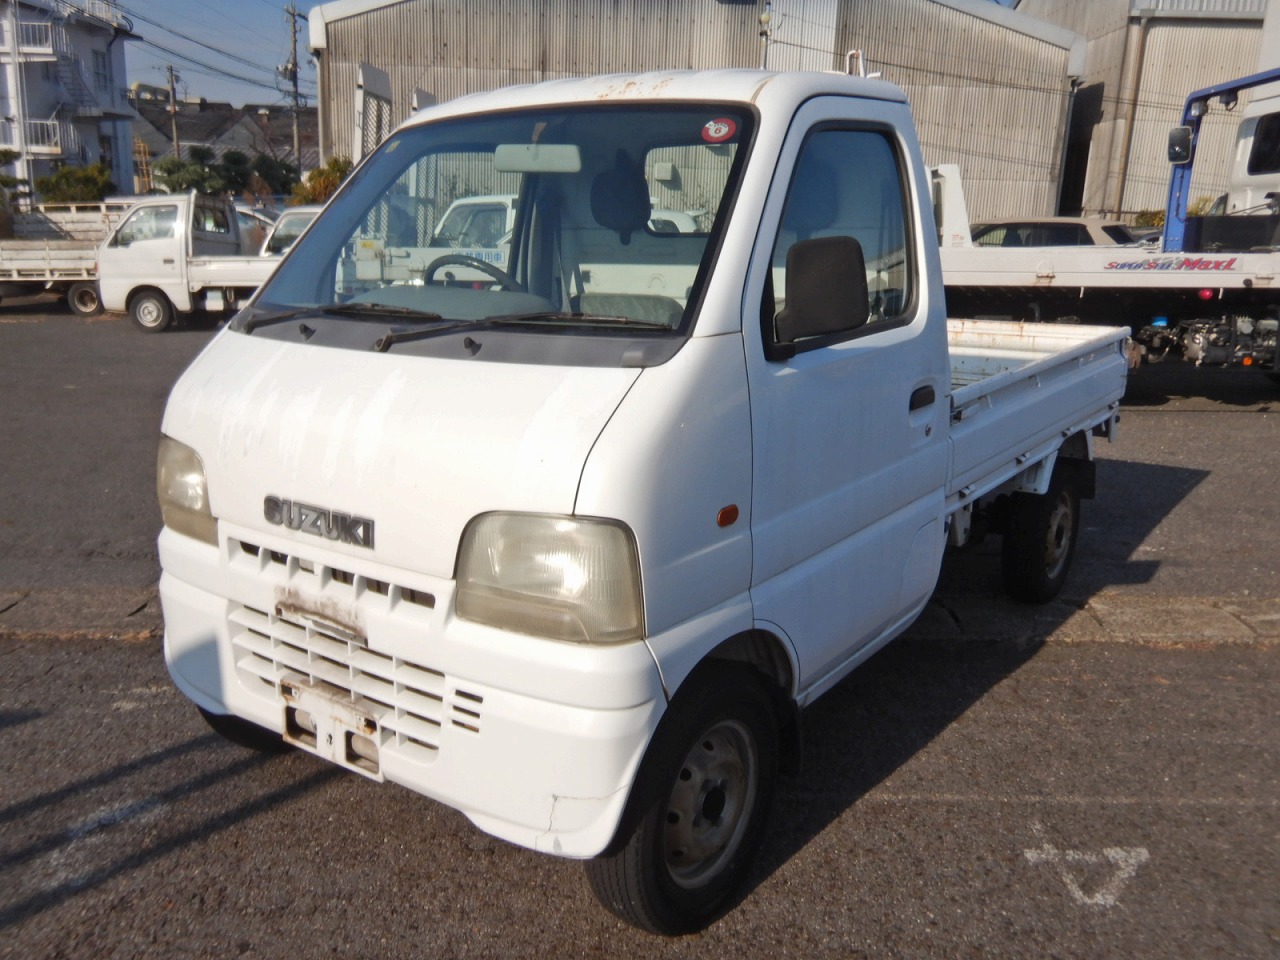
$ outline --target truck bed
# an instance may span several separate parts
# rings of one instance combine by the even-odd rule
[[[94,279],[97,244],[92,241],[69,239],[0,239],[0,281],[42,281]]]
[[[984,494],[1056,451],[1065,436],[1090,429],[1113,418],[1124,391],[1127,374],[1127,329],[1086,325],[1013,323],[1001,321],[948,320],[948,334],[952,373],[951,419],[952,471],[946,497],[956,507]]]
[[[193,293],[206,288],[256,288],[266,280],[280,261],[280,256],[258,256],[210,255],[192,257],[188,262],[188,275],[190,288]]]

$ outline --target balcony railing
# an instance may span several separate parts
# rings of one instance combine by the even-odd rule
[[[53,26],[50,22],[30,21],[18,21],[17,26],[18,47],[22,53],[51,55],[53,51]],[[13,24],[7,21],[0,21],[0,50],[6,53],[13,53],[12,32]]]
[[[44,6],[53,14],[63,18],[74,13],[82,13],[116,25],[129,25],[118,4],[112,0],[44,0]],[[53,24],[47,20],[25,20],[17,22],[17,35],[19,51],[29,54],[51,54],[54,50]],[[12,53],[14,49],[11,21],[0,19],[0,52]]]
[[[25,126],[26,139],[25,144],[27,152],[32,155],[49,156],[64,156],[66,143],[62,124],[55,120],[27,120]],[[19,148],[17,121],[0,121],[0,147]]]

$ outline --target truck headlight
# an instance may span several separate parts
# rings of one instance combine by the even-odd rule
[[[164,524],[175,531],[211,544],[217,544],[217,526],[209,505],[206,476],[202,462],[193,449],[162,434],[157,457],[157,495]]]
[[[625,525],[609,520],[542,515],[493,513],[473,518],[462,536],[457,567],[456,613],[461,618],[512,631],[563,641],[598,644],[619,643],[641,638],[644,633],[638,553],[632,533]]]

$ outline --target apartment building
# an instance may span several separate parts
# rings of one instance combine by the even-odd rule
[[[126,190],[132,185],[131,121],[136,117],[129,103],[124,52],[128,40],[138,39],[129,20],[115,3],[104,0],[0,0],[0,146],[20,154],[12,169],[13,176],[30,183],[66,164],[81,165],[103,162],[112,172],[112,180]]]

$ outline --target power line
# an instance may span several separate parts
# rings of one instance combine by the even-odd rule
[[[242,34],[244,30],[244,22],[231,16],[216,6],[202,0],[192,0],[199,6],[236,27]],[[271,49],[273,56],[279,55],[280,48],[279,44],[268,44],[262,42],[264,38],[255,35],[243,38],[247,43],[250,39],[259,41],[252,45],[261,50]]]
[[[183,61],[193,72],[214,78],[230,80],[284,95],[285,91],[275,81],[271,82],[228,69],[186,53],[181,52],[154,40],[138,38],[142,45],[157,50],[169,57]],[[234,63],[270,74],[276,74],[276,70],[227,52],[180,31],[175,30],[145,15],[121,5],[121,9],[128,15],[158,28],[182,40],[227,58]],[[313,95],[316,81],[300,77],[298,83],[308,85],[307,96]]]
[[[232,61],[256,70],[271,70],[255,62],[226,51],[167,26],[142,14],[136,12],[119,3],[120,8],[130,17],[155,26],[181,39],[218,54]]]
[[[179,52],[154,41],[144,39],[140,41],[146,46],[155,48],[170,57],[176,58],[194,66],[203,69],[209,74],[281,93],[280,89],[274,84],[238,74],[220,68]]]

